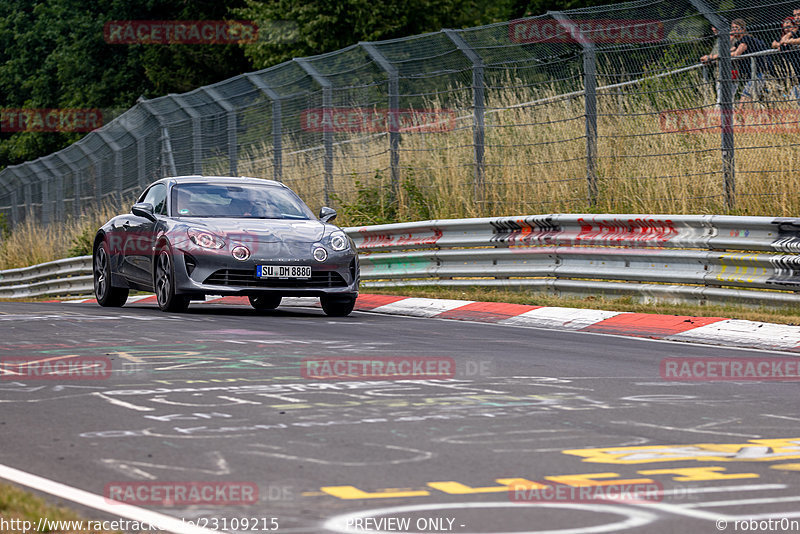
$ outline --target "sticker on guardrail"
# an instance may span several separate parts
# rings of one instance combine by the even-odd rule
[[[493,234],[490,239],[490,243],[506,243],[510,246],[517,245],[535,245],[547,244],[555,240],[556,236],[563,230],[553,215],[520,218],[516,219],[510,218],[503,218],[490,221]]]

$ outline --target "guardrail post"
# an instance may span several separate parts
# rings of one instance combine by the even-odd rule
[[[171,99],[177,104],[179,108],[190,116],[192,124],[192,172],[196,175],[202,175],[202,130],[201,117],[200,113],[189,105],[182,96],[170,93],[167,97]]]
[[[161,136],[160,140],[162,149],[161,166],[161,177],[173,176],[177,176],[177,170],[174,160],[168,128],[163,118],[152,106],[145,98],[141,97],[137,101],[141,106],[157,120],[161,128]]]
[[[571,37],[582,46],[583,52],[585,123],[586,149],[586,171],[588,196],[590,205],[594,207],[597,203],[599,193],[596,163],[597,159],[597,106],[596,51],[595,44],[588,38],[582,34],[578,26],[570,19],[561,12],[555,11],[547,12],[566,30],[570,33]]]
[[[392,190],[393,197],[396,202],[399,197],[399,147],[401,136],[399,129],[400,110],[399,97],[399,74],[397,68],[377,49],[373,43],[361,42],[360,45],[388,76],[389,124],[390,166]]]
[[[733,127],[734,109],[734,94],[730,48],[730,24],[702,0],[689,0],[705,19],[718,29],[719,49],[719,69],[720,91],[719,99],[721,126],[721,147],[725,205],[728,210],[733,209],[735,205],[735,147]]]
[[[231,176],[238,176],[238,155],[237,136],[238,122],[236,114],[236,108],[221,95],[217,90],[210,86],[200,88],[201,90],[211,97],[215,102],[227,112],[228,153],[229,161],[229,171]]]
[[[273,149],[273,180],[282,182],[282,155],[283,150],[282,145],[282,100],[280,95],[276,92],[260,77],[253,73],[247,73],[244,76],[251,84],[258,88],[270,99],[272,108],[272,127]]]
[[[332,128],[327,127],[323,127],[324,163],[324,205],[330,205],[330,198],[334,194],[333,179],[333,133]],[[305,58],[294,58],[293,60],[316,82],[322,87],[323,101],[323,115],[330,117],[332,113],[331,109],[333,108],[332,83],[324,76]],[[323,125],[328,121],[323,120]]]
[[[483,203],[485,199],[485,99],[484,64],[482,59],[455,30],[445,29],[443,31],[463,54],[469,59],[473,66],[472,70],[473,78],[472,82],[473,96],[473,140],[475,165],[474,182],[474,194],[476,202]]]
[[[110,135],[102,130],[97,130],[96,132],[111,149],[114,155],[114,182],[118,203],[121,207],[123,203],[123,166],[122,149],[110,136]]]

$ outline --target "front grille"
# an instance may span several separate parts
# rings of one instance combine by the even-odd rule
[[[338,272],[332,271],[312,271],[311,279],[260,279],[255,276],[255,270],[245,270],[223,269],[213,273],[205,280],[204,284],[224,286],[285,288],[323,288],[346,287],[346,282]]]

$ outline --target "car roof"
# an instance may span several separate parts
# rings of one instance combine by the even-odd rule
[[[227,176],[212,176],[190,175],[184,176],[168,177],[157,181],[167,183],[171,182],[176,184],[181,183],[254,183],[261,185],[268,185],[286,188],[288,187],[284,184],[273,180],[258,178],[241,176],[237,177]]]

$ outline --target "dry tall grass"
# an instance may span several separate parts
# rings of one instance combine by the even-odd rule
[[[672,109],[700,108],[698,113],[714,113],[715,90],[695,72],[598,94],[598,196],[596,205],[590,204],[586,176],[586,139],[583,97],[557,98],[557,90],[541,88],[487,91],[484,189],[476,187],[471,112],[461,110],[452,132],[401,134],[399,182],[414,183],[420,194],[415,198],[401,186],[396,205],[391,202],[389,134],[335,133],[333,206],[357,203],[357,182],[380,192],[372,205],[349,210],[336,221],[342,225],[365,224],[384,216],[406,221],[421,217],[418,203],[425,203],[425,213],[432,218],[492,216],[566,212],[703,214],[708,213],[777,216],[794,216],[800,212],[800,148],[797,117],[788,124],[736,130],[736,205],[730,209],[725,205],[719,130],[712,127],[700,132],[678,133],[665,131],[660,114]],[[26,222],[1,245],[0,268],[19,266],[62,257],[77,236],[116,211],[108,205],[98,214],[45,230]],[[315,211],[324,203],[324,156],[322,148],[309,149],[286,138],[284,143],[283,178]],[[273,153],[269,138],[241,150],[238,164],[239,174],[273,178]],[[797,102],[783,97],[791,89],[774,81],[770,88],[771,104],[741,104],[738,109],[755,110],[767,107],[797,111]],[[226,163],[218,159],[204,164],[206,175],[227,174]],[[448,108],[443,103],[431,102],[429,109]],[[550,100],[531,105],[519,104],[543,99]]]
[[[119,213],[119,207],[110,203],[105,203],[97,208],[86,213],[80,219],[70,218],[65,222],[44,226],[33,221],[33,218],[27,219],[7,235],[0,243],[0,270],[23,267],[87,252],[86,244],[91,242],[98,228],[113,216]]]
[[[511,215],[558,212],[634,213],[719,213],[776,216],[795,216],[800,209],[798,130],[797,115],[786,124],[736,128],[736,205],[729,209],[725,204],[719,129],[714,127],[714,87],[692,72],[675,79],[631,87],[621,91],[601,92],[598,96],[598,121],[597,170],[599,195],[595,206],[590,203],[586,175],[585,109],[582,96],[522,107],[518,104],[555,96],[551,89],[528,92],[495,90],[489,94],[488,103],[495,111],[487,113],[484,189],[476,188],[471,115],[467,110],[457,122],[455,130],[442,133],[403,133],[400,151],[400,180],[413,180],[422,191],[434,218]],[[349,143],[334,145],[334,191],[344,203],[355,199],[355,182],[384,189],[390,199],[388,135],[352,134]],[[316,209],[323,204],[323,149],[310,150],[285,143],[284,180]],[[254,147],[238,167],[245,174],[270,178],[273,172],[271,146]],[[668,110],[693,108],[689,113],[708,114],[707,129],[686,133],[666,131],[680,113]],[[797,102],[783,97],[790,89],[774,81],[770,87],[771,104],[739,104],[738,110],[782,109],[797,112]],[[401,218],[415,213],[402,189],[397,210]],[[359,224],[365,221],[340,219],[340,224]],[[662,124],[664,112],[671,123]],[[345,135],[336,133],[337,142]]]

